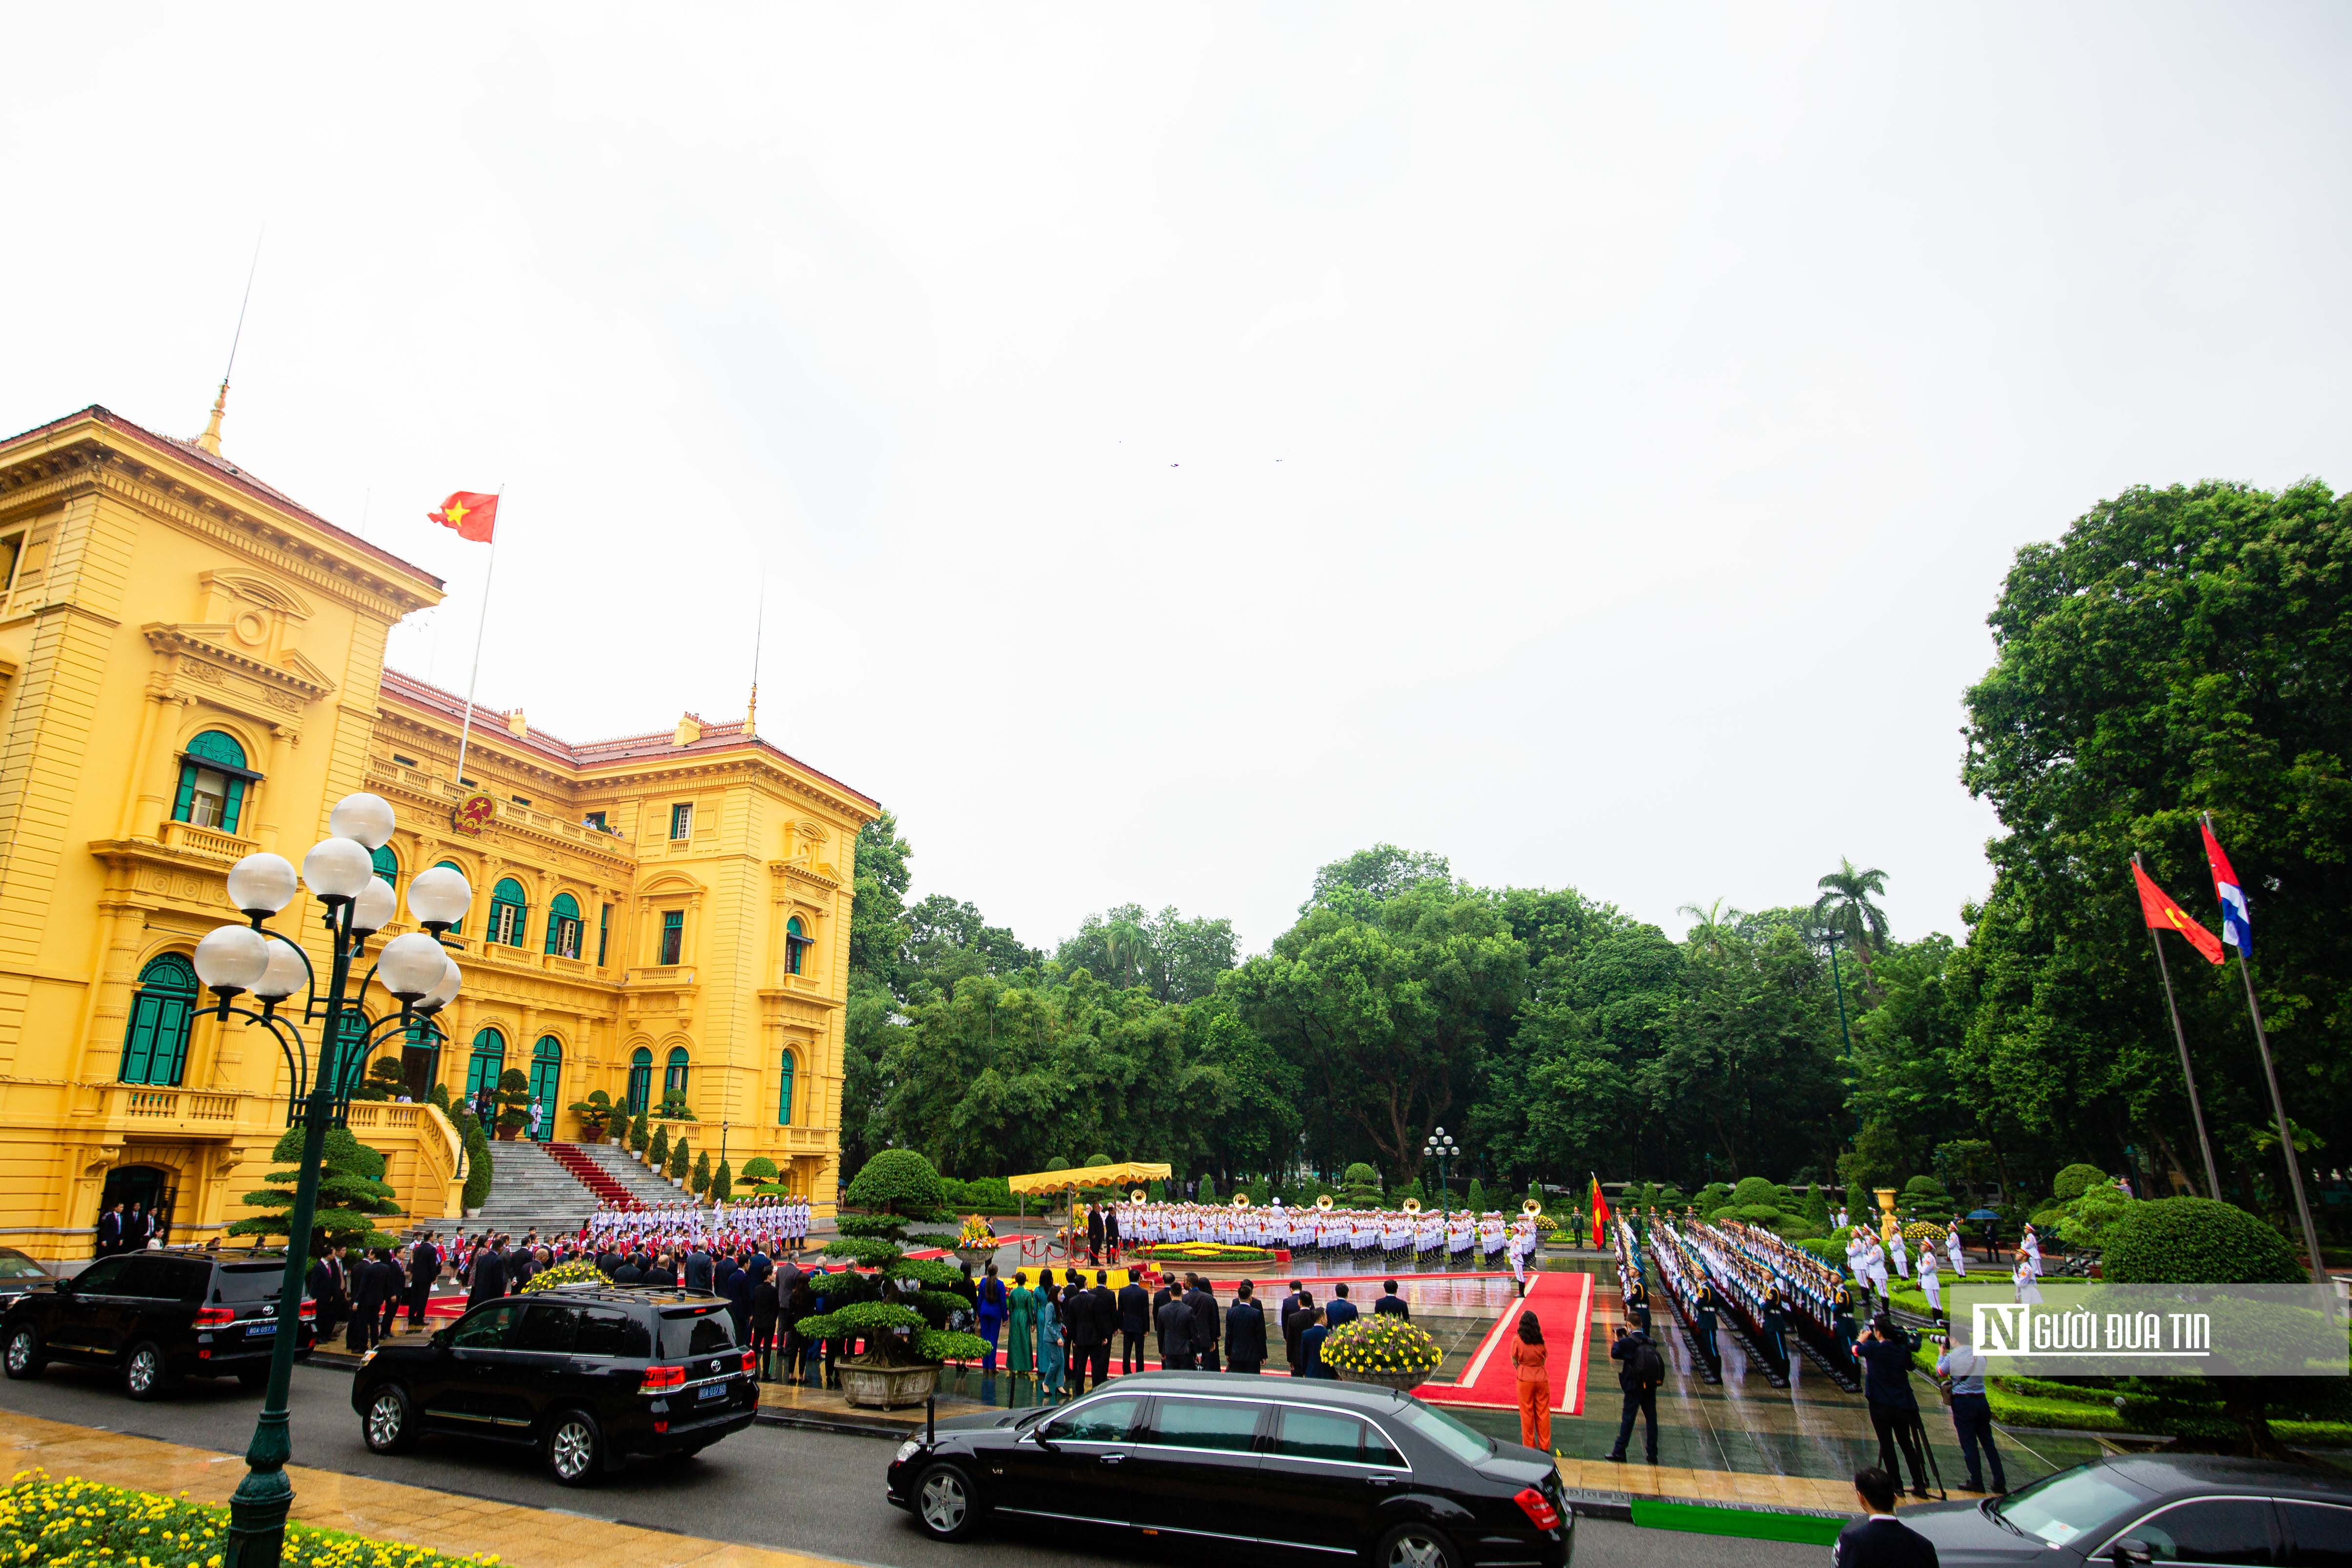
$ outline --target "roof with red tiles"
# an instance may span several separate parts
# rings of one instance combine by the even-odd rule
[[[506,727],[509,712],[475,705],[474,731],[499,744],[519,746],[528,752],[577,771],[649,758],[680,758],[755,748],[879,811],[878,801],[797,759],[756,734],[745,736],[741,721],[716,723],[699,721],[699,738],[684,745],[676,744],[676,728],[574,744],[527,722],[523,735],[518,736]],[[466,704],[462,696],[388,667],[383,671],[382,692],[454,723],[463,723]]]
[[[87,418],[206,468],[236,488],[299,517],[344,544],[416,580],[441,589],[443,579],[340,528],[306,506],[250,475],[218,455],[207,452],[190,440],[158,434],[126,419],[101,405],[93,405],[0,442],[0,460],[5,460],[18,445],[36,440]]]

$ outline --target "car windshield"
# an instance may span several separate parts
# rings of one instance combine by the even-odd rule
[[[215,1284],[215,1299],[226,1302],[240,1302],[269,1300],[278,1294],[284,1279],[285,1264],[280,1261],[272,1263],[226,1264],[219,1266]]]
[[[2098,1467],[2084,1466],[2054,1474],[2017,1492],[1995,1506],[1995,1515],[2013,1527],[2053,1547],[2067,1545],[2147,1501],[2147,1497]]]
[[[1464,1463],[1476,1463],[1492,1456],[1496,1450],[1494,1442],[1461,1421],[1432,1407],[1412,1400],[1399,1414],[1410,1428]]]
[[[0,1253],[0,1280],[37,1280],[47,1279],[47,1274],[36,1262],[20,1253]]]

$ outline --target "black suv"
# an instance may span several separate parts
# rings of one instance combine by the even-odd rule
[[[151,1249],[99,1258],[75,1277],[27,1290],[0,1312],[0,1364],[13,1380],[37,1377],[48,1360],[121,1367],[127,1392],[135,1399],[152,1399],[187,1375],[235,1377],[248,1389],[264,1384],[279,1331],[278,1301],[286,1264],[284,1253],[271,1250]],[[315,1338],[314,1304],[305,1299],[296,1330],[298,1352],[310,1351]]]
[[[667,1289],[561,1287],[482,1304],[425,1342],[382,1344],[362,1361],[352,1394],[367,1447],[376,1453],[400,1452],[425,1432],[462,1435],[539,1448],[558,1482],[583,1486],[633,1455],[692,1454],[753,1422],[757,1408],[756,1356],[738,1344],[725,1300],[706,1293]]]
[[[1357,1558],[1377,1568],[1481,1568],[1489,1563],[1564,1568],[1572,1555],[1574,1520],[1552,1458],[1540,1450],[1491,1439],[1412,1396],[1369,1385],[1205,1373],[1132,1373],[1062,1407],[954,1418],[903,1443],[887,1471],[887,1498],[936,1540],[962,1540],[989,1513],[1059,1525],[1103,1526],[1301,1562],[1312,1553]]]

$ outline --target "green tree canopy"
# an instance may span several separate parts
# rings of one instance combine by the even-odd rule
[[[387,1162],[382,1153],[362,1143],[347,1128],[331,1128],[325,1135],[312,1237],[331,1245],[369,1247],[393,1246],[396,1238],[376,1227],[375,1218],[402,1212],[392,1189],[383,1179]],[[288,1225],[304,1144],[304,1127],[289,1127],[273,1148],[272,1158],[288,1165],[265,1175],[263,1187],[242,1195],[242,1203],[260,1211],[229,1224],[227,1235],[290,1238]]]

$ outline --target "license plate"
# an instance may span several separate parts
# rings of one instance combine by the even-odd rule
[[[246,1331],[248,1336],[263,1336],[274,1334],[278,1326],[274,1321],[249,1325]]]
[[[729,1391],[724,1384],[705,1385],[698,1394],[698,1400],[705,1400],[725,1397]]]

